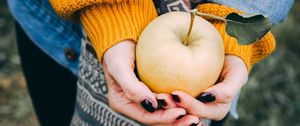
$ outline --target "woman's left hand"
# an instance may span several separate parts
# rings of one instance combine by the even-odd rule
[[[248,76],[248,72],[246,67],[243,61],[239,57],[231,55],[226,55],[224,64],[223,69],[219,78],[219,83],[207,89],[202,93],[200,95],[197,99],[191,96],[184,92],[180,91],[176,91],[172,92],[172,96],[177,106],[184,108],[188,113],[192,115],[196,115],[197,117],[205,119],[220,120],[224,118],[228,112],[234,97],[239,91],[243,85],[247,82]]]

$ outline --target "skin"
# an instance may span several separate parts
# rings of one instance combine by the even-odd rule
[[[103,66],[108,88],[108,94],[109,104],[112,109],[117,112],[125,115],[133,119],[145,124],[150,125],[165,126],[172,125],[182,126],[189,125],[195,123],[199,123],[200,121],[198,117],[193,115],[187,115],[186,110],[180,107],[176,107],[174,102],[170,98],[167,104],[174,105],[160,110],[156,110],[155,112],[151,113],[145,110],[140,104],[141,101],[146,98],[152,102],[156,109],[157,105],[156,95],[157,97],[158,95],[151,92],[150,89],[137,79],[134,73],[135,49],[135,45],[131,40],[126,40],[115,45],[109,49],[107,51],[104,55],[103,60]],[[186,115],[182,118],[176,121],[176,118],[182,115]]]
[[[247,81],[248,77],[248,71],[243,61],[239,57],[231,55],[226,55],[224,65],[219,79],[219,83],[205,90],[204,92],[209,92],[215,94],[216,100],[210,103],[203,103],[184,92],[180,91],[175,91],[171,93],[177,95],[180,99],[179,103],[173,101],[171,95],[167,94],[158,94],[152,93],[148,87],[137,79],[134,73],[135,49],[135,44],[129,40],[125,40],[115,45],[106,51],[103,58],[103,63],[106,80],[107,79],[109,104],[111,108],[115,111],[128,116],[129,117],[142,123],[149,125],[174,125],[183,126],[195,123],[201,126],[201,119],[206,119],[219,120],[223,119],[228,112],[232,101],[234,97],[241,88]],[[157,107],[157,103],[156,99],[163,99],[167,102],[167,106],[165,106],[161,109],[151,113],[143,109],[140,104],[143,99],[147,99],[152,102],[155,108]],[[182,118],[178,120],[175,119],[181,115],[186,115]]]

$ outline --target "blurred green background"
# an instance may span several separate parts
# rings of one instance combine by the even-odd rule
[[[242,90],[238,105],[239,119],[237,120],[230,118],[226,125],[227,126],[300,126],[300,71],[300,64],[300,1],[296,0],[294,5],[286,21],[276,26],[272,30],[276,37],[277,41],[277,49],[271,56],[254,66],[247,84]],[[37,126],[38,124],[26,87],[25,80],[22,73],[19,58],[17,52],[14,27],[14,20],[7,8],[5,0],[1,0],[0,3],[0,126]]]

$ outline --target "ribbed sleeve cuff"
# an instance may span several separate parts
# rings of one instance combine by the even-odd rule
[[[115,4],[124,1],[128,1],[126,0],[50,0],[50,2],[53,8],[56,12],[59,15],[67,19],[72,20],[76,19],[79,11],[85,8],[86,7],[91,6],[97,4]]]
[[[223,39],[225,51],[226,56],[227,55],[234,55],[240,57],[244,62],[248,70],[250,69],[252,52],[253,50],[253,46],[251,45],[239,45],[236,39],[227,35],[225,28],[225,23],[221,21],[215,21],[213,24],[218,30]]]
[[[136,42],[140,34],[148,23],[157,17],[156,11],[154,6],[152,0],[129,0],[127,1],[119,2],[116,4],[104,4],[96,5],[89,7],[82,11],[80,15],[80,19],[96,51],[98,58],[101,62],[103,55],[107,49],[114,45],[123,40],[132,40]]]
[[[275,38],[271,32],[270,32],[266,34],[262,39],[258,41],[253,44],[252,54],[250,63],[253,64],[257,63],[261,60],[268,56],[269,55],[275,50],[276,46],[276,42]]]
[[[225,22],[218,20],[206,17],[204,17],[208,20],[214,25],[219,32],[223,39],[225,50],[225,54],[230,55],[234,55],[240,57],[244,62],[245,63],[248,70],[249,71],[251,65],[258,62],[263,59],[269,55],[274,51],[276,44],[274,37],[271,32],[267,33],[263,38],[249,45],[240,45],[235,38],[230,36],[226,33],[225,27]],[[198,6],[198,11],[215,15],[222,16],[220,17],[225,17],[230,13],[234,12],[241,13],[240,11],[223,5],[209,3],[207,4],[203,4]]]

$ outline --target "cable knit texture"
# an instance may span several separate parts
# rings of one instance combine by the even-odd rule
[[[263,38],[249,45],[239,45],[237,41],[234,37],[229,36],[226,32],[225,27],[225,22],[218,20],[206,17],[203,18],[205,18],[211,23],[215,26],[220,33],[223,39],[224,43],[225,50],[225,54],[229,54],[239,56],[245,63],[248,70],[250,70],[251,65],[256,63],[263,59],[269,55],[274,51],[276,44],[275,39],[272,34],[271,32],[267,33]],[[237,10],[223,5],[208,3],[204,4],[202,4],[197,7],[198,11],[211,14],[216,15],[223,17],[225,17],[230,13],[234,12],[238,13],[242,13],[243,12]]]

